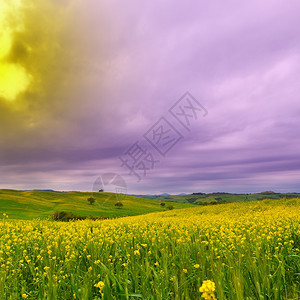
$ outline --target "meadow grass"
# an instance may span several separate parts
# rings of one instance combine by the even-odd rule
[[[27,191],[6,190],[2,189],[0,192],[0,211],[8,214],[10,218],[17,219],[51,218],[55,211],[63,211],[72,212],[78,215],[85,216],[91,215],[94,216],[100,216],[113,218],[125,216],[131,216],[145,214],[150,212],[163,211],[159,201],[126,195],[122,195],[122,202],[124,206],[120,209],[116,208],[115,205],[119,199],[114,193],[68,192]],[[190,207],[193,205],[186,203],[170,203],[175,208],[181,208]],[[97,201],[91,206],[87,199],[93,196]]]
[[[8,220],[5,215],[0,225],[0,299],[98,299],[203,299],[203,289],[199,290],[204,280],[211,280],[215,285],[214,298],[219,299],[299,299],[300,239],[300,199],[284,199],[224,204],[216,206],[195,207],[131,217],[100,221],[85,220],[67,223],[42,220]]]
[[[171,202],[192,203],[197,204],[210,203],[215,201],[219,202],[220,201],[228,203],[231,202],[235,202],[252,201],[268,199],[296,198],[298,198],[300,195],[299,193],[285,193],[265,192],[260,193],[244,194],[221,193],[199,194],[180,195],[160,196],[145,196],[145,198],[158,200],[166,202]]]

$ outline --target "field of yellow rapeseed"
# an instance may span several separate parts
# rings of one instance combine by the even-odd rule
[[[182,209],[140,216],[101,221],[92,221],[88,220],[66,223],[42,220],[22,221],[11,220],[4,215],[0,225],[0,299],[163,299],[295,299],[299,299],[300,295],[300,225],[300,199],[285,199],[254,202],[246,202]]]

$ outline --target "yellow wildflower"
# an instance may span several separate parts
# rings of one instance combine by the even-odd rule
[[[199,292],[203,294],[201,296],[206,300],[211,300],[216,299],[214,294],[215,288],[215,283],[213,281],[208,280],[204,281],[203,281],[202,285],[199,289]]]

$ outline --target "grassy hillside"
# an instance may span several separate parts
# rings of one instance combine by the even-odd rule
[[[151,196],[147,197],[148,199],[157,200],[165,202],[191,203],[196,204],[207,203],[216,202],[214,201],[221,202],[234,202],[251,201],[269,199],[295,198],[299,198],[300,194],[296,193],[281,193],[265,192],[261,192],[263,193],[243,194],[220,193],[198,194],[183,195],[173,196]]]
[[[176,209],[181,208],[195,207],[195,204],[201,204],[215,202],[221,203],[226,202],[241,202],[254,200],[287,198],[300,196],[297,194],[284,194],[265,192],[267,193],[247,194],[228,194],[222,193],[200,194],[173,196],[165,196],[142,198],[143,197],[126,196],[122,199],[123,207],[118,209],[115,204],[118,200],[115,194],[111,193],[66,192],[36,191],[26,191],[6,190],[2,189],[0,192],[0,213],[7,213],[10,218],[17,219],[48,218],[56,211],[63,211],[72,212],[77,215],[86,216],[90,215],[94,216],[113,217],[132,216],[154,212],[164,211],[166,208],[161,207],[160,203],[165,202],[166,206],[171,205]],[[91,206],[87,200],[89,197],[94,197],[97,201]]]
[[[0,192],[0,212],[8,214],[10,218],[19,219],[48,218],[56,211],[67,211],[75,213],[79,215],[86,216],[90,215],[95,216],[112,217],[131,216],[164,210],[157,201],[149,199],[140,198],[132,196],[126,196],[122,199],[123,207],[121,208],[114,207],[117,200],[116,195],[112,193],[99,193],[95,194],[86,192],[70,192],[62,193],[58,192],[36,191],[27,191],[5,190],[1,189]],[[173,208],[185,208],[191,206],[191,204],[185,203],[172,203]],[[94,197],[97,201],[92,205],[90,205],[87,200],[89,197]]]

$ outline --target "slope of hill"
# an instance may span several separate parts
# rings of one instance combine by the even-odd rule
[[[110,193],[67,192],[58,193],[47,191],[28,191],[6,190],[2,189],[0,192],[0,212],[8,214],[10,218],[19,219],[46,218],[51,217],[55,211],[65,211],[72,212],[78,215],[85,216],[92,215],[92,216],[115,217],[130,216],[165,210],[158,201],[125,195],[122,199],[123,207],[118,209],[115,205],[118,200],[116,194]],[[186,203],[172,203],[173,208],[185,208],[193,205]],[[89,197],[94,197],[97,201],[91,206],[87,200]]]
[[[213,202],[222,203],[235,202],[248,201],[270,199],[293,198],[300,198],[300,193],[278,193],[267,191],[266,192],[249,194],[243,194],[221,193],[211,193],[207,194],[203,193],[197,193],[186,195],[177,195],[161,196],[163,195],[155,196],[144,196],[145,198],[167,202],[189,203],[198,204],[207,204]]]

